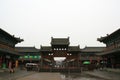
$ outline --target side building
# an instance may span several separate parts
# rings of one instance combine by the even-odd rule
[[[14,60],[15,61],[17,62],[17,60],[20,55],[15,49],[15,45],[18,43],[22,42],[24,40],[19,38],[18,38],[13,35],[11,35],[2,29],[0,27],[0,67],[3,68],[7,68],[9,63],[9,61],[13,60],[12,61]]]
[[[104,47],[86,47],[82,49],[81,48],[80,59],[80,63],[84,64],[86,62],[92,64],[90,63],[95,64],[102,62],[102,57],[96,54],[102,53],[100,52],[104,52],[102,51],[106,48]]]
[[[21,54],[21,55],[18,60],[19,61],[19,65],[24,64],[25,65],[27,63],[39,63],[40,59],[40,50],[35,48],[36,47],[15,47],[16,51],[20,54]]]
[[[105,51],[97,55],[101,55],[103,57],[104,61],[105,62],[107,66],[105,67],[116,68],[120,68],[120,29],[119,29],[109,35],[107,33],[107,36],[98,38],[97,40],[104,43],[105,45],[106,43],[106,48],[103,50]]]
[[[102,57],[96,54],[102,53],[100,52],[104,52],[103,51],[105,47],[86,47],[82,49],[81,48],[80,59],[80,64],[82,68],[82,70],[89,70],[100,69],[98,68],[102,67],[102,61],[103,63],[102,58]]]

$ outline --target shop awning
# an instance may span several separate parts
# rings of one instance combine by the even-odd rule
[[[90,64],[90,61],[84,61],[83,64]]]

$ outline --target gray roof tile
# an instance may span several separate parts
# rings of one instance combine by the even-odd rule
[[[52,38],[51,43],[53,45],[69,45],[69,38]]]
[[[15,47],[15,49],[19,52],[39,52],[41,50],[34,48],[36,47]]]
[[[69,46],[68,51],[80,51],[80,50],[79,46]]]
[[[83,49],[80,50],[83,52],[101,52],[106,48],[104,47],[86,47]]]
[[[49,46],[41,46],[40,52],[41,51],[51,51],[53,49]]]

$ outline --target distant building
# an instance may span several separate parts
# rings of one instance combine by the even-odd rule
[[[108,61],[106,63],[107,67],[116,68],[120,68],[120,29],[117,30],[109,35],[107,33],[107,36],[99,38],[98,37],[98,41],[103,42],[105,45],[106,43],[106,48],[103,50],[105,51],[97,55],[101,55],[104,59],[104,61]]]
[[[27,63],[39,63],[41,55],[40,57],[40,50],[35,48],[36,47],[15,47],[16,51],[20,54],[21,54],[21,55],[18,60],[19,60],[19,64],[24,64],[25,65]]]
[[[106,48],[104,47],[86,47],[82,49],[81,48],[80,58],[80,62],[83,63],[85,61],[89,61],[90,63],[94,63],[94,64],[98,62],[102,61],[102,57],[95,54],[98,54],[102,52],[104,52],[102,51]]]
[[[19,38],[18,38],[13,35],[11,35],[2,29],[0,27],[0,67],[4,68],[8,67],[8,64],[10,60],[12,60],[16,61],[20,55],[15,49],[15,45],[18,43],[22,42],[24,40]]]

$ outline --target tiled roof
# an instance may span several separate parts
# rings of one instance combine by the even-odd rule
[[[39,52],[41,50],[34,48],[36,47],[15,47],[15,49],[19,52]]]
[[[69,38],[52,38],[51,43],[53,45],[69,45]]]
[[[49,46],[41,46],[40,52],[41,51],[52,51],[52,48]]]
[[[81,52],[101,52],[106,48],[104,47],[86,47],[83,49],[81,49]]]
[[[96,39],[101,42],[105,42],[109,40],[111,40],[109,39],[117,36],[119,36],[120,32],[120,27],[119,29],[109,35],[108,33],[107,36]]]
[[[79,46],[69,46],[68,51],[80,51],[80,50]]]
[[[0,28],[0,34],[3,34],[9,37],[9,38],[14,40],[18,42],[22,42],[24,40],[19,38],[18,38],[13,35],[12,35]]]
[[[115,49],[108,51],[97,54],[95,55],[105,55],[112,54],[116,54],[120,53],[120,49],[118,48],[116,49]]]

